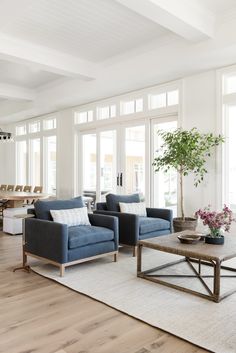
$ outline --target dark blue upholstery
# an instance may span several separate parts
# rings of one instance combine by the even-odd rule
[[[106,198],[107,210],[111,211],[115,211],[119,212],[120,211],[119,202],[128,203],[136,203],[140,202],[140,199],[139,194],[125,195],[119,195],[113,194],[109,193],[111,194],[106,195]]]
[[[115,251],[117,251],[117,247],[116,249],[115,244],[113,241],[109,241],[100,243],[92,244],[91,244],[87,246],[75,248],[68,251],[68,262],[92,257],[93,256],[104,254]]]
[[[140,235],[141,235],[152,232],[163,230],[169,230],[170,228],[170,221],[165,220],[160,218],[144,217],[139,217],[139,231]]]
[[[75,208],[79,208],[84,207],[82,197],[78,197],[70,200],[63,200],[43,201],[39,200],[35,202],[34,206],[35,208],[36,217],[39,219],[50,220],[52,220],[51,213],[50,215],[50,210],[70,209]]]
[[[103,227],[91,226],[74,226],[68,228],[68,248],[71,249],[87,245],[92,244],[113,240],[114,236],[114,234],[112,230]]]
[[[141,240],[148,239],[164,235],[170,234],[169,228],[168,230],[164,230],[156,231],[140,235],[139,238]]]
[[[72,261],[84,259],[98,255],[105,254],[118,250],[118,219],[112,216],[88,214],[91,226],[79,226],[69,227],[65,224],[61,224],[53,221],[39,218],[40,217],[49,217],[49,209],[66,209],[83,206],[82,198],[79,199],[51,201],[39,201],[34,205],[39,204],[35,209],[36,218],[27,218],[25,221],[25,251],[34,255],[54,261],[60,264],[65,264]]]
[[[107,215],[114,216],[118,217],[119,223],[119,240],[121,244],[136,246],[138,241],[142,239],[146,239],[171,233],[172,231],[173,215],[172,210],[168,209],[150,208],[146,208],[147,213],[147,217],[140,217],[134,214],[122,213],[118,211],[110,211],[107,203],[101,202],[96,204],[96,211],[93,212],[96,214],[102,214]],[[122,203],[121,198],[123,201],[123,196],[120,196],[120,198],[115,199]],[[133,200],[130,202],[134,202]]]

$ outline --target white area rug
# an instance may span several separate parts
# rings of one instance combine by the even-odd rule
[[[158,328],[162,329],[208,350],[218,353],[236,353],[236,293],[218,303],[211,302],[207,300],[136,277],[136,259],[131,257],[130,253],[120,254],[118,263],[111,262],[110,256],[98,260],[74,266],[66,269],[65,277],[60,278],[58,269],[50,265],[44,264],[32,267],[34,271],[72,289],[89,296]],[[157,252],[144,248],[144,270],[153,267],[175,260],[176,256]],[[183,283],[188,287],[205,291],[198,279],[171,279],[176,283]],[[180,264],[165,270],[165,273],[192,273],[186,264]],[[222,291],[236,286],[236,279],[222,279]],[[208,273],[210,269],[204,267],[203,272]],[[228,260],[227,265],[233,265]]]

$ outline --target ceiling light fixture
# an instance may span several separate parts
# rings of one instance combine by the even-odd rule
[[[3,142],[9,142],[13,141],[12,134],[8,132],[4,132],[0,127],[0,141]]]

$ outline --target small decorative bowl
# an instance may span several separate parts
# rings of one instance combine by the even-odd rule
[[[179,239],[181,243],[190,244],[194,244],[198,242],[201,238],[201,236],[200,235],[188,234],[190,235],[184,234],[180,234],[182,235],[178,235],[178,239]]]

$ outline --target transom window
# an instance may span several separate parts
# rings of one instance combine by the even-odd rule
[[[100,120],[105,119],[112,118],[116,116],[116,105],[106,105],[108,106],[98,107],[97,110],[97,119]]]
[[[29,133],[36,133],[40,131],[40,121],[34,121],[36,122],[29,123]]]
[[[89,122],[93,121],[93,110],[87,110],[89,111],[75,112],[75,124],[80,124]]]
[[[121,102],[121,114],[124,115],[132,114],[140,112],[144,111],[143,110],[143,98],[138,98],[138,99],[127,101]]]
[[[16,126],[16,136],[19,136],[26,135],[27,131],[26,126],[26,124],[22,125],[20,125]]]
[[[44,120],[43,121],[43,128],[44,130],[48,130],[55,129],[56,127],[56,118],[48,118]]]

